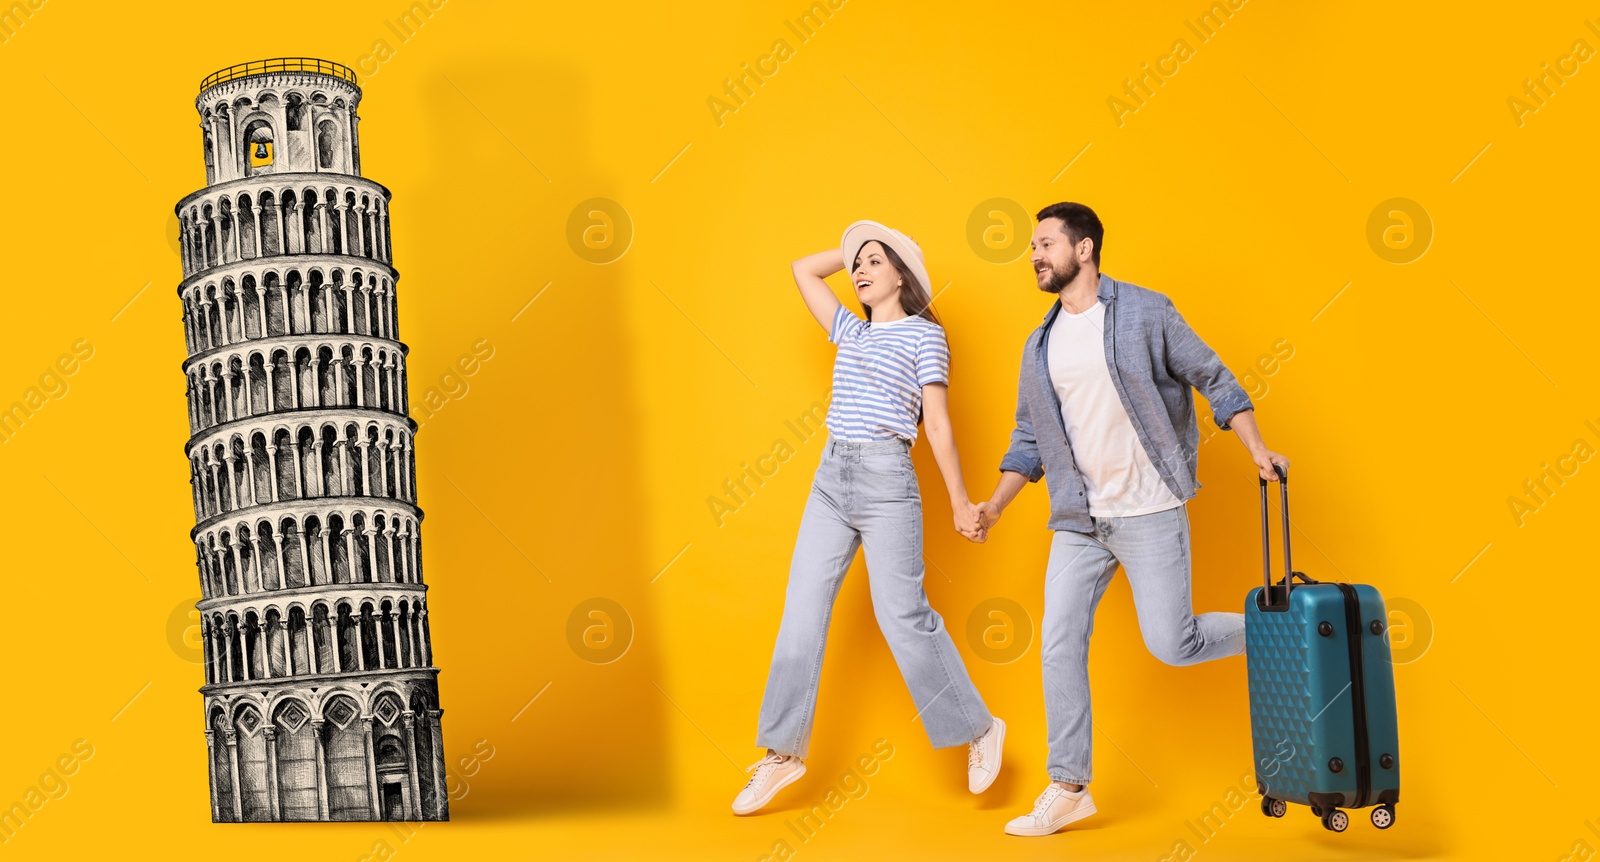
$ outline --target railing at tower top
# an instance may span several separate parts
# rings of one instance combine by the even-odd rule
[[[282,72],[304,72],[328,75],[346,80],[353,85],[359,84],[356,74],[352,69],[341,64],[314,58],[288,57],[237,64],[215,72],[204,79],[199,87],[202,92],[219,84],[254,75]]]

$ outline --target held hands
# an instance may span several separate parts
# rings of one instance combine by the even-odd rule
[[[986,542],[988,530],[998,521],[1001,510],[989,501],[974,504],[963,499],[955,504],[955,527],[958,533],[974,543]]]
[[[1002,513],[1002,509],[990,501],[984,501],[976,506],[980,525],[985,532],[996,523]]]
[[[981,543],[986,540],[987,532],[986,527],[981,523],[980,508],[983,504],[975,505],[969,500],[961,499],[953,502],[954,516],[954,525],[957,532],[972,542]]]

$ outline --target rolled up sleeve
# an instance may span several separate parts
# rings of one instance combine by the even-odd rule
[[[1025,349],[1022,368],[1019,376],[1015,426],[1011,434],[1010,445],[1001,462],[999,469],[1003,472],[1015,472],[1026,476],[1029,482],[1037,482],[1045,473],[1029,411],[1026,393],[1026,382],[1028,374],[1029,351]]]
[[[1168,369],[1174,378],[1198,390],[1210,404],[1218,428],[1229,431],[1231,418],[1240,412],[1253,409],[1253,403],[1230,370],[1224,365],[1218,356],[1189,326],[1173,304],[1168,300],[1165,310],[1163,328]]]

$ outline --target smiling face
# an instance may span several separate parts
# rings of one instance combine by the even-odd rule
[[[864,306],[884,310],[898,306],[903,277],[889,260],[881,243],[870,240],[862,246],[854,261],[851,273],[851,279],[859,300]]]
[[[1068,234],[1064,222],[1058,218],[1048,218],[1039,223],[1033,235],[1031,260],[1036,272],[1037,283],[1040,290],[1051,293],[1059,293],[1078,276],[1084,262],[1089,262],[1093,241],[1087,238],[1075,243]]]

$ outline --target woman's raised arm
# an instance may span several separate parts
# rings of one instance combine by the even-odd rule
[[[792,272],[799,291],[808,308],[821,326],[831,334],[836,312],[841,303],[824,279],[844,269],[839,249],[835,248],[811,254],[792,263]]]

